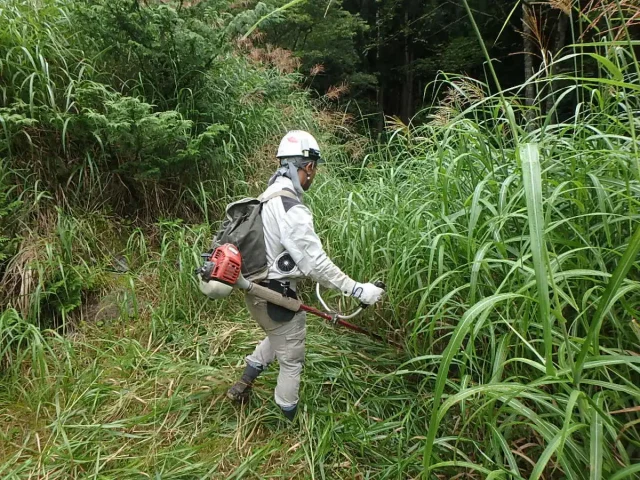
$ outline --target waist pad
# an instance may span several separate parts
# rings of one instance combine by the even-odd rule
[[[292,320],[296,313],[297,313],[267,301],[267,313],[272,320],[276,322],[286,322]],[[259,284],[263,286],[290,298],[298,299],[296,292],[284,283],[277,280],[270,279],[272,280],[265,280]]]

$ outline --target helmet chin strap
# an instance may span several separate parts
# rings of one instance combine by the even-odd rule
[[[292,182],[295,190],[300,198],[302,198],[304,191],[300,182],[298,174],[298,167],[294,164],[295,162],[284,159],[283,164],[274,174],[270,179],[268,183],[269,186],[273,184],[278,177],[283,176],[289,178]]]

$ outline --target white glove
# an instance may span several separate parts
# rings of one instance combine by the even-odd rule
[[[372,305],[376,303],[381,300],[384,290],[371,283],[362,284],[360,283],[356,283],[353,289],[351,296],[357,299],[361,302],[366,305]]]

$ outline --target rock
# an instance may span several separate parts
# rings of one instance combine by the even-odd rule
[[[125,256],[121,255],[114,257],[113,261],[112,262],[112,267],[113,265],[115,271],[122,273],[125,273],[129,271],[129,267],[128,262]]]
[[[135,310],[133,302],[130,292],[123,290],[115,290],[86,304],[83,312],[83,316],[86,321],[94,322],[99,326],[109,323],[124,317],[126,318],[131,317],[135,314]]]

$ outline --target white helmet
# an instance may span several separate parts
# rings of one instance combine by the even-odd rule
[[[282,139],[279,146],[276,157],[280,159],[291,157],[299,157],[308,158],[322,164],[323,160],[320,155],[320,149],[318,143],[312,135],[305,131],[298,130],[294,130],[288,132]]]
[[[212,280],[205,282],[200,277],[199,282],[199,287],[201,292],[209,298],[214,300],[224,298],[230,295],[233,289],[233,287],[224,283]]]

